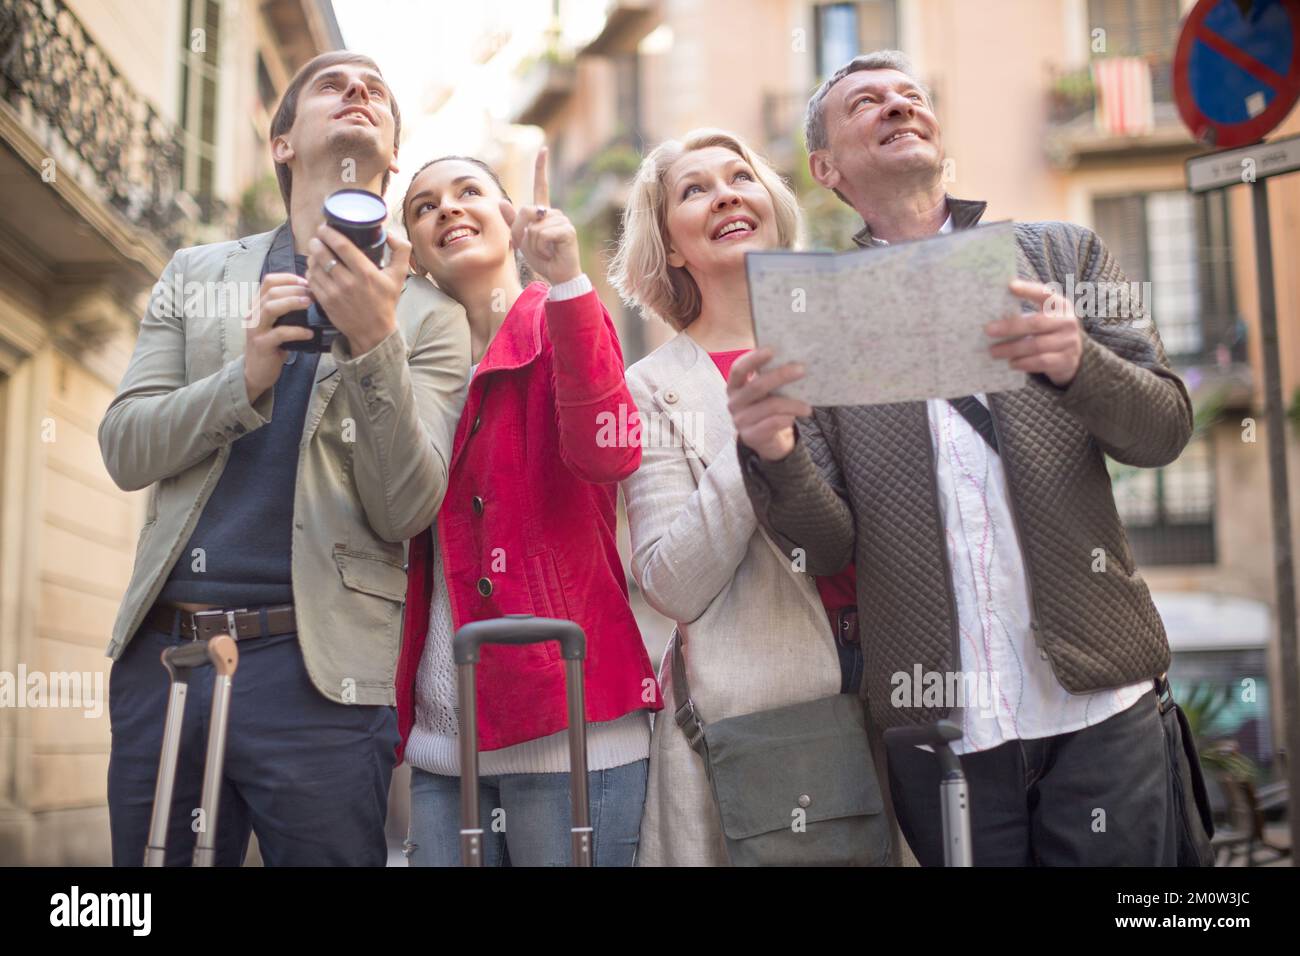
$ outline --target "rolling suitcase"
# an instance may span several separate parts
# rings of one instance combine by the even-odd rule
[[[899,746],[930,745],[934,750],[940,766],[940,807],[944,848],[945,867],[973,867],[971,841],[969,797],[966,780],[958,758],[948,745],[962,736],[961,726],[951,720],[945,719],[928,725],[887,728],[883,734],[888,744]]]
[[[479,810],[479,774],[476,689],[475,676],[481,646],[485,644],[525,645],[553,640],[559,641],[566,670],[565,677],[570,753],[571,847],[573,866],[592,866],[592,830],[589,817],[584,678],[585,636],[580,626],[571,621],[514,614],[495,619],[472,622],[459,629],[453,639],[453,653],[458,675],[462,866],[479,867],[483,866],[482,831]]]
[[[147,867],[162,867],[165,862],[165,849],[188,685],[194,669],[211,662],[215,672],[210,722],[199,810],[200,827],[193,856],[193,866],[208,867],[214,864],[216,831],[232,682],[239,661],[235,639],[227,635],[218,635],[206,641],[197,640],[167,648],[160,657],[171,681],[154,802],[144,863]]]

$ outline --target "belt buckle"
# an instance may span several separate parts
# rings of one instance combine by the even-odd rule
[[[199,617],[224,617],[227,629],[226,633],[235,640],[239,639],[234,615],[247,612],[246,607],[238,609],[216,609],[194,612],[192,616],[194,621],[193,627],[195,640],[199,640]]]

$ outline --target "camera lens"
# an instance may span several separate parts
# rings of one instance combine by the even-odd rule
[[[348,236],[356,244],[364,249],[374,245],[380,238],[388,212],[382,198],[368,191],[360,189],[345,189],[334,192],[324,201],[324,212],[328,224]]]

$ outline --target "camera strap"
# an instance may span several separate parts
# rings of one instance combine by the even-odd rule
[[[280,225],[272,239],[269,249],[263,263],[260,279],[264,279],[268,273],[278,272],[294,274],[299,274],[294,251],[294,242],[289,222],[285,222]]]
[[[298,270],[290,224],[286,220],[276,231],[263,263],[259,283],[270,273],[287,273],[301,275],[303,274]],[[299,352],[287,351],[286,366],[296,363]]]

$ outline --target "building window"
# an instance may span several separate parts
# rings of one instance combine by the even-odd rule
[[[1114,479],[1113,486],[1117,508],[1126,528],[1135,559],[1139,565],[1168,565],[1211,564],[1215,563],[1214,514],[1215,490],[1212,441],[1207,434],[1191,441],[1177,461],[1161,469],[1123,469]]]
[[[180,120],[182,187],[199,202],[201,209],[209,209],[216,190],[216,149],[218,118],[219,60],[221,40],[221,0],[183,0],[181,49]]]
[[[1154,101],[1160,103],[1172,102],[1172,56],[1177,44],[1180,26],[1180,0],[1088,0],[1088,26],[1090,49],[1095,29],[1105,30],[1105,52],[1094,52],[1094,56],[1146,57],[1152,64],[1152,93]]]
[[[861,53],[882,49],[894,49],[898,46],[896,0],[860,0],[856,2],[822,3],[815,7],[816,69],[819,78],[824,78]]]
[[[1170,359],[1179,365],[1209,361],[1221,366],[1245,360],[1245,338],[1236,312],[1226,196],[1224,190],[1193,196],[1179,190],[1097,198],[1094,202],[1094,221],[1096,230],[1130,281],[1150,283],[1149,309]]]

